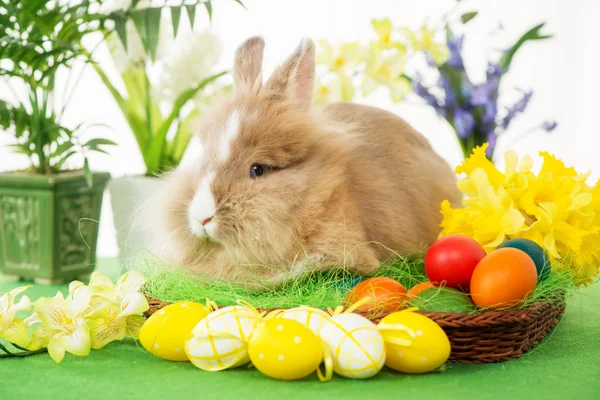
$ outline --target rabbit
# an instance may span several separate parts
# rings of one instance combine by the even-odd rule
[[[419,253],[435,241],[440,233],[440,203],[446,199],[458,206],[460,198],[455,175],[449,166],[433,149],[425,138],[394,114],[372,107],[348,103],[331,104],[321,109],[311,106],[315,71],[315,48],[312,40],[304,39],[289,58],[277,68],[263,85],[262,76],[263,38],[253,36],[236,49],[233,76],[234,82],[232,95],[208,114],[197,133],[203,145],[203,153],[198,159],[167,174],[153,209],[159,223],[154,229],[169,258],[191,273],[255,288],[277,285],[315,269],[327,269],[341,266],[360,274],[372,274],[390,257]]]

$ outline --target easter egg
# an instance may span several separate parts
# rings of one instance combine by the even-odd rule
[[[143,347],[151,353],[161,358],[172,361],[187,361],[188,358],[184,350],[186,340],[192,330],[197,323],[209,314],[209,310],[204,306],[200,304],[192,302],[182,302],[169,305],[151,315],[145,322],[140,330],[139,339]]]
[[[410,289],[408,290],[407,295],[407,300],[411,302],[414,298],[416,296],[423,291],[434,287],[434,286],[431,282],[427,281],[428,282],[422,282],[414,286]]]
[[[247,346],[248,338],[261,318],[260,314],[250,308],[239,306],[229,306],[211,313],[194,327],[185,344],[185,350],[191,362],[199,368],[208,371],[217,371],[242,365],[249,362],[249,358]]]
[[[430,319],[417,313],[406,310],[393,313],[382,319],[378,325],[383,336],[386,348],[386,358],[385,365],[390,368],[403,373],[410,373],[414,374],[423,373],[435,370],[446,362],[450,355],[451,349],[450,342],[447,336],[440,326]],[[409,334],[402,330],[394,329],[394,325],[401,325],[413,331],[415,335],[414,340],[411,345],[404,345],[393,342],[398,339],[410,339]]]
[[[317,369],[323,358],[323,347],[321,341],[310,329],[296,321],[283,318],[276,318],[259,325],[251,335],[248,345],[249,356],[254,367],[267,376],[282,380],[295,380],[303,378],[309,375]]]
[[[331,316],[322,310],[304,306],[288,309],[287,309],[277,315],[276,318],[283,318],[296,321],[305,326],[318,336],[319,336],[322,328],[330,317]]]
[[[523,251],[508,247],[495,250],[485,257],[478,265],[473,274],[471,282],[471,298],[476,305],[482,308],[507,308],[516,306],[533,293],[537,280],[537,271],[533,260]]]
[[[550,261],[548,256],[544,249],[539,245],[531,240],[520,238],[514,238],[516,239],[511,239],[501,244],[498,248],[515,248],[523,251],[531,257],[535,264],[538,276],[538,282],[546,278],[550,272]]]
[[[411,307],[417,307],[420,311],[437,312],[473,313],[476,309],[474,304],[466,294],[456,289],[440,287],[436,287],[427,289],[418,294],[411,302]]]
[[[385,347],[382,336],[375,325],[367,319],[357,314],[351,313],[345,313],[331,317],[321,331],[321,338],[331,353],[333,361],[333,370],[338,374],[345,377],[359,379],[369,378],[377,374],[383,366],[385,361]]]
[[[440,285],[463,290],[468,290],[472,274],[479,261],[486,256],[486,252],[478,242],[471,238],[460,235],[451,235],[442,238],[435,242],[429,249],[426,254],[424,262],[427,276],[430,282],[438,286]]]
[[[371,313],[372,315],[399,310],[404,307],[406,300],[406,289],[398,282],[393,279],[384,277],[374,277],[366,280],[358,284],[346,295],[345,304],[349,306],[369,296],[368,301],[358,307],[357,310]]]

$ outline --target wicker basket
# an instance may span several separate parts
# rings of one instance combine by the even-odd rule
[[[525,309],[516,311],[488,311],[476,314],[468,314],[433,312],[418,312],[437,322],[447,335],[451,343],[451,355],[449,361],[457,363],[488,363],[499,362],[521,357],[542,340],[557,324],[565,309],[565,301],[555,304],[537,303]],[[146,313],[146,317],[170,304],[148,296],[150,308]],[[376,324],[385,315],[373,320]]]

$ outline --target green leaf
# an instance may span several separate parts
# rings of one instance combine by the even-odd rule
[[[210,1],[205,3],[204,4],[204,5],[206,9],[209,19],[210,22],[212,22],[212,5]]]
[[[233,0],[237,3],[240,4],[243,8],[247,10],[246,6],[243,4],[241,0]]]
[[[56,149],[51,155],[51,157],[61,157],[65,154],[67,154],[67,151],[71,149],[75,145],[71,142],[66,142],[59,144]]]
[[[127,21],[124,16],[120,15],[121,14],[117,14],[113,17],[115,25],[115,29],[125,49],[126,52],[128,48],[126,25]]]
[[[174,35],[172,36],[176,37],[177,35],[179,25],[181,16],[181,8],[179,7],[171,7],[170,12],[171,10],[171,17],[173,28]]]
[[[108,139],[100,138],[95,138],[90,140],[84,144],[84,147],[94,147],[102,145],[113,146],[118,145],[114,142]]]
[[[511,48],[505,52],[498,63],[503,73],[505,73],[509,70],[513,57],[522,46],[522,45],[528,41],[541,40],[547,39],[552,37],[552,35],[541,35],[539,32],[546,23],[541,23],[523,34]]]
[[[474,11],[475,12],[468,12],[462,15],[461,16],[460,18],[462,23],[465,24],[467,23],[478,15],[478,12]]]
[[[78,153],[75,151],[70,151],[62,156],[56,164],[54,164],[54,168],[57,170],[61,170],[62,167],[67,160],[74,155]]]
[[[87,157],[84,158],[84,163],[83,170],[84,176],[87,183],[88,187],[93,187],[93,175],[89,167],[89,163]]]
[[[149,8],[147,9],[131,11],[131,15],[142,41],[145,51],[150,54],[152,60],[156,60],[156,52],[158,43],[160,27],[161,9],[159,8]]]
[[[190,23],[190,25],[192,28],[192,30],[194,26],[196,7],[196,5],[185,5]]]

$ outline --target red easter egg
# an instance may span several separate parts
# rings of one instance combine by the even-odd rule
[[[425,268],[428,279],[437,286],[443,285],[452,288],[464,290],[468,290],[471,277],[478,263],[486,256],[486,252],[478,242],[471,238],[460,235],[451,235],[442,238],[435,242],[429,249],[425,257]]]
[[[495,250],[485,257],[477,266],[473,274],[470,285],[472,301],[481,308],[508,308],[518,306],[525,299],[531,295],[535,289],[538,277],[535,263],[529,255],[522,250],[507,247]]]
[[[358,311],[368,312],[373,315],[381,313],[392,312],[404,308],[406,300],[407,291],[401,284],[393,279],[384,277],[374,277],[366,280],[358,284],[348,292],[345,298],[345,305],[349,306],[357,302],[366,297],[370,297],[368,301],[357,308]]]

